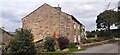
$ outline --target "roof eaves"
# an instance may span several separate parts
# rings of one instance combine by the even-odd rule
[[[1,30],[11,36],[14,36],[12,35],[8,32],[0,28]]]
[[[72,14],[71,16],[73,20],[74,20],[81,25],[82,25]]]

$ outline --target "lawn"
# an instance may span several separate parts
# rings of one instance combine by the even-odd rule
[[[71,48],[67,51],[58,51],[50,52],[46,52],[38,54],[36,55],[63,55],[72,53],[78,51],[82,51],[86,49],[84,48],[78,50],[77,48]]]

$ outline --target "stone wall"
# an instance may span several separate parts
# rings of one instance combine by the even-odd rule
[[[35,39],[34,41],[38,41],[39,40],[45,38],[46,36],[53,35],[54,32],[56,35],[56,37],[60,37],[58,36],[61,35],[67,37],[70,41],[71,42],[75,41],[74,40],[74,37],[76,34],[76,39],[78,39],[77,37],[80,36],[80,24],[75,21],[72,16],[64,12],[63,13],[60,9],[62,8],[59,7],[59,10],[56,6],[55,8],[47,4],[43,4],[43,5],[28,15],[22,19],[23,23],[23,28],[30,29],[31,29],[34,36],[34,40]],[[77,23],[75,24],[76,26],[76,30],[74,27],[74,23]]]
[[[7,32],[4,30],[0,28],[0,37],[2,40],[1,39],[1,44],[6,45],[8,44],[12,36]]]

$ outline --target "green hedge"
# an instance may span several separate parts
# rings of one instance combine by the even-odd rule
[[[91,42],[95,42],[95,38],[88,38],[88,41]]]
[[[68,48],[77,48],[76,44],[74,43],[69,43],[68,46]]]

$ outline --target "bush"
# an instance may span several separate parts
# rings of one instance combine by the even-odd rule
[[[115,34],[114,32],[114,36],[117,38],[120,38],[120,30],[119,28]]]
[[[95,42],[95,38],[88,38],[88,42]]]
[[[68,48],[77,48],[76,44],[74,43],[69,43],[68,46]]]
[[[35,46],[33,40],[33,36],[30,30],[22,29],[18,30],[17,28],[16,32],[16,36],[11,40],[9,44],[11,51],[11,53],[15,53],[13,54],[11,55],[35,55],[36,53]]]
[[[113,36],[112,37],[112,32],[110,31],[102,30],[96,35],[99,37],[108,38],[112,38]]]
[[[48,50],[46,51],[55,51],[55,45],[56,43],[53,38],[49,37],[46,37],[45,40],[44,44],[44,48]]]
[[[68,45],[69,41],[67,37],[64,37],[62,36],[57,39],[57,40],[59,44],[60,49],[62,50],[68,47]]]
[[[44,43],[42,42],[37,43],[35,44],[37,53],[38,54],[42,52],[46,52],[47,51],[44,47]]]

